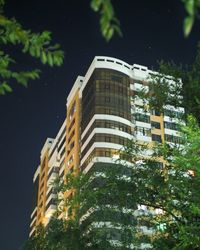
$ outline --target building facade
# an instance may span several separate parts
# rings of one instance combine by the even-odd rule
[[[150,75],[156,73],[143,66],[135,64],[130,65],[118,59],[108,57],[96,56],[93,61],[84,77],[78,76],[67,99],[66,108],[67,106],[66,118],[61,127],[55,139],[47,139],[41,151],[40,162],[33,179],[34,187],[34,200],[30,228],[30,236],[34,234],[35,228],[40,224],[47,225],[49,220],[56,208],[55,203],[55,191],[51,182],[57,177],[62,180],[66,174],[76,171],[83,171],[87,173],[93,168],[99,164],[114,164],[118,155],[118,151],[124,147],[128,141],[134,138],[139,141],[150,143],[154,141],[161,142],[177,143],[180,139],[177,129],[177,118],[181,116],[184,112],[183,107],[176,108],[166,105],[164,115],[155,110],[144,112],[142,108],[143,104],[141,98],[134,98],[140,89],[146,89],[148,92],[148,80]],[[67,211],[61,215],[67,219],[68,216]],[[175,117],[171,118],[170,112],[173,112]],[[65,195],[71,195],[70,192]]]

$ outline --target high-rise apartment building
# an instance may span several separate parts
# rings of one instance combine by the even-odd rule
[[[117,153],[126,143],[134,137],[137,141],[143,141],[151,143],[152,141],[176,143],[180,140],[177,129],[177,118],[181,116],[184,112],[183,108],[176,108],[166,105],[164,115],[160,115],[155,109],[150,112],[144,112],[142,108],[143,102],[138,98],[131,98],[136,95],[138,91],[145,87],[148,92],[148,81],[150,74],[157,74],[144,66],[135,64],[130,65],[120,60],[109,57],[96,56],[93,61],[84,77],[78,76],[67,99],[67,111],[66,118],[61,127],[55,139],[47,139],[41,151],[40,162],[33,179],[34,187],[34,202],[31,216],[30,235],[34,233],[36,226],[41,223],[47,225],[52,214],[55,210],[55,190],[53,189],[52,182],[55,177],[63,178],[67,173],[71,173],[75,171],[83,171],[87,173],[91,169],[99,164],[115,164]],[[67,217],[67,211],[62,216]],[[174,118],[170,118],[172,112]]]

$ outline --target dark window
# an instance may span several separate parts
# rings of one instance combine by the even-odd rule
[[[81,122],[81,127],[83,131],[95,113],[96,114],[108,114],[122,117],[126,119],[130,120],[130,101],[128,97],[130,89],[130,81],[129,77],[122,73],[114,70],[108,69],[95,69],[92,75],[88,81],[83,91],[82,100],[82,114],[84,118]]]
[[[128,144],[128,139],[125,138],[120,136],[114,135],[109,135],[108,137],[108,134],[95,134],[87,145],[84,149],[81,154],[82,158],[83,158],[86,153],[87,153],[89,149],[93,144],[95,142],[108,142],[122,145],[124,146]]]
[[[139,135],[146,136],[150,136],[151,134],[151,130],[150,129],[138,126],[136,126],[136,133]]]
[[[110,103],[110,97],[105,96],[107,97],[105,97],[105,102],[108,103]]]
[[[75,130],[73,130],[70,135],[68,139],[68,144],[70,142],[72,138],[75,134]]]
[[[156,116],[160,116],[160,114],[161,114],[159,110],[151,110],[151,114]]]
[[[58,148],[58,153],[60,151],[65,142],[66,138],[64,137]]]
[[[109,151],[105,151],[105,155],[106,157],[110,157],[111,155]]]
[[[64,154],[65,152],[65,147],[64,147],[60,154],[61,158]]]
[[[110,90],[110,84],[109,83],[105,83],[104,86],[104,88],[108,90],[109,88]]]
[[[68,134],[75,123],[75,117],[70,124],[68,130]]]
[[[70,145],[69,149],[71,150],[74,146],[74,140]]]
[[[92,152],[87,158],[83,164],[82,164],[81,168],[83,171],[92,160],[95,157],[112,157],[117,154],[119,154],[119,151],[114,149],[102,148],[95,148]]]
[[[164,122],[164,126],[165,128],[173,130],[177,130],[178,132],[179,128],[178,124],[169,122]]]
[[[165,139],[167,142],[171,142],[180,144],[183,143],[183,139],[179,137],[173,135],[165,134]]]
[[[46,209],[47,211],[51,204],[52,205],[56,205],[57,204],[57,200],[54,198],[52,198],[46,206]]]
[[[156,162],[152,162],[153,166],[158,169],[162,169],[163,167],[163,163],[162,162],[158,162],[154,161]]]
[[[164,111],[164,115],[167,116],[168,116],[172,118],[176,118],[181,119],[183,118],[183,113],[171,110],[165,109]]]
[[[145,122],[146,123],[150,123],[150,117],[147,115],[139,113],[136,113],[135,116],[135,120],[138,121]]]
[[[152,134],[152,141],[156,141],[161,143],[162,141],[162,140],[160,135]]]
[[[159,122],[151,121],[151,126],[153,130],[153,128],[160,129],[160,123]]]
[[[75,112],[76,108],[75,104],[76,106],[76,103],[74,102],[69,112],[69,119],[71,120]]]
[[[57,148],[59,143],[60,143],[60,141],[65,133],[66,133],[66,130],[64,129],[58,139],[54,147],[49,156],[49,160]]]
[[[111,137],[107,136],[105,138],[105,142],[111,142]]]
[[[94,129],[95,128],[109,128],[117,130],[120,130],[128,133],[131,134],[131,127],[122,123],[116,121],[106,120],[95,120],[94,122],[83,138],[82,140],[82,144],[84,144],[84,143],[89,136],[92,132]]]
[[[51,174],[54,173],[59,173],[59,168],[57,167],[52,167],[52,168],[48,175],[48,178],[50,178]]]
[[[73,166],[68,170],[68,174],[70,174],[74,172],[74,166]]]

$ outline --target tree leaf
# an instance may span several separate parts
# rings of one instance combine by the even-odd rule
[[[111,26],[108,30],[108,31],[105,35],[106,40],[109,41],[112,37],[114,33],[114,28],[112,27]]]
[[[32,46],[29,48],[29,51],[32,57],[33,55],[33,58],[36,54],[35,48]]]
[[[102,3],[102,0],[92,0],[90,4],[90,6],[95,12],[99,11],[100,8]]]
[[[190,34],[194,21],[194,17],[193,16],[189,16],[185,18],[183,28],[185,37],[189,37],[187,36]]]
[[[49,52],[48,51],[47,57],[47,61],[50,66],[53,66],[53,58],[51,53]]]
[[[196,13],[194,13],[195,9],[195,0],[187,0],[185,3],[185,8],[189,15],[192,16]]]
[[[12,92],[12,89],[5,81],[2,85],[7,92]]]
[[[43,64],[46,64],[47,60],[47,57],[45,52],[43,51],[42,50],[41,56],[41,60]]]
[[[104,15],[105,13],[108,17],[110,21],[114,16],[114,10],[110,0],[105,0],[103,3]]]

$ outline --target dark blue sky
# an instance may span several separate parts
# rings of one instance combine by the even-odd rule
[[[0,250],[18,250],[28,235],[32,200],[32,179],[34,171],[39,163],[40,151],[46,137],[54,137],[65,118],[65,108],[66,98],[77,76],[85,74],[94,56],[99,55],[112,56],[123,60],[130,64],[136,63],[156,68],[157,60],[173,60],[177,63],[190,64],[194,58],[196,45],[200,37],[200,24],[197,22],[189,38],[184,40],[182,29],[182,23],[185,12],[180,0],[161,1],[157,0],[151,1],[115,0],[116,12],[121,22],[124,38],[116,37],[107,44],[99,32],[98,15],[92,12],[89,6],[90,0],[74,1],[59,0],[55,1],[39,0],[21,0],[15,1],[7,0],[5,10],[7,16],[16,18],[26,28],[36,32],[47,30],[52,30],[54,41],[60,43],[65,53],[65,64],[59,68],[50,68],[42,65],[34,59],[22,55],[17,48],[9,48],[9,52],[15,57],[18,62],[17,68],[36,67],[40,68],[43,72],[40,79],[30,83],[28,88],[14,85],[14,92],[0,97],[0,174],[1,178],[0,185],[1,194],[0,205]]]

